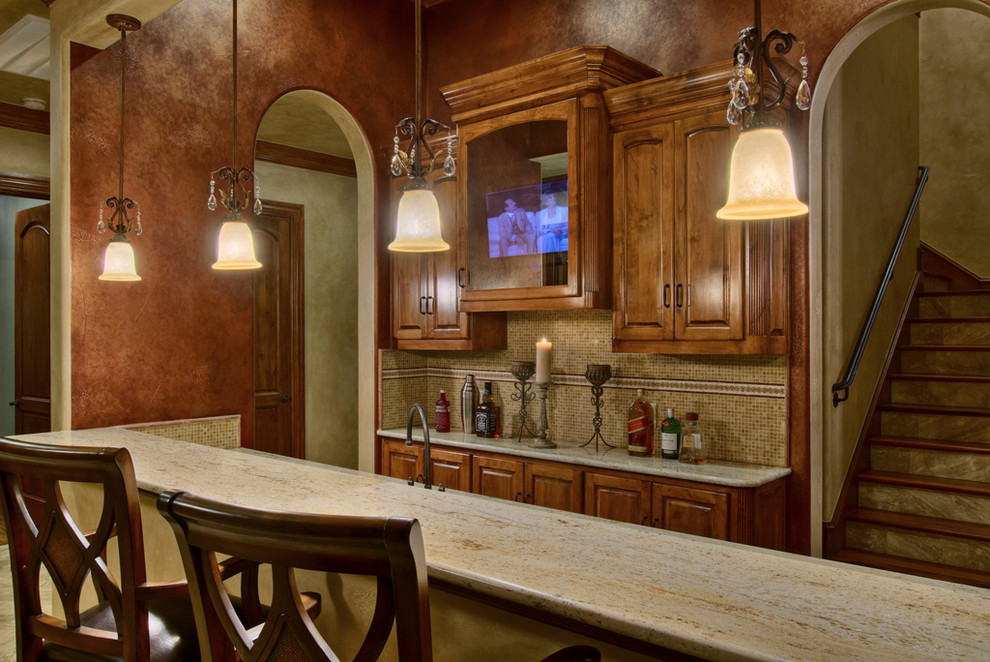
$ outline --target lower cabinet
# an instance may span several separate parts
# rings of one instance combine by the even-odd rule
[[[761,486],[749,488],[723,486],[668,478],[650,477],[625,471],[587,470],[560,462],[536,461],[505,455],[431,446],[431,476],[433,484],[482,495],[706,537],[783,550],[785,543],[785,484],[782,478]],[[382,438],[380,474],[423,482],[423,444],[408,446],[402,441]]]

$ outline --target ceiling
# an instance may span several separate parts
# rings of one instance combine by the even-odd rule
[[[354,158],[348,143],[337,123],[320,107],[308,100],[289,94],[276,101],[265,114],[260,124],[257,139],[263,140],[347,158]]]
[[[25,98],[42,99],[47,106],[50,98],[49,85],[49,61],[50,57],[48,7],[39,0],[0,0],[0,102],[22,105]]]

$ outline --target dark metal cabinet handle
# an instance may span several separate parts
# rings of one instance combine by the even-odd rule
[[[425,315],[426,313],[425,309],[426,297],[421,295],[420,299],[419,312],[421,315]]]
[[[426,304],[427,302],[426,311],[426,315],[434,315],[433,308],[434,297],[432,295],[426,297]]]
[[[532,496],[529,492],[524,495],[523,502],[526,503],[532,503]]]
[[[659,517],[655,517],[653,521],[651,526],[655,528],[656,528],[660,520],[660,518]]]
[[[462,267],[458,269],[457,282],[459,287],[463,290],[466,286],[462,281],[462,276],[466,269]]]
[[[20,402],[18,398],[14,400],[9,402],[9,406],[15,407],[15,408],[19,407]]]
[[[518,491],[513,498],[513,500],[518,502],[519,501],[519,497],[522,496],[523,493],[520,491]]]
[[[648,521],[648,515],[643,515],[641,522],[642,525],[646,525]]]
[[[669,284],[665,284],[663,288],[663,308],[669,308],[670,306],[669,295],[670,297],[670,289],[671,289]]]
[[[682,308],[682,293],[683,285],[679,283],[676,287],[675,294],[675,304],[677,308]]]

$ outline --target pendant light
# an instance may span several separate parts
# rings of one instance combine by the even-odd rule
[[[810,108],[811,92],[807,81],[808,65],[803,42],[790,33],[774,30],[761,38],[761,0],[755,0],[755,25],[741,31],[734,52],[734,75],[730,83],[732,95],[727,112],[728,123],[736,125],[746,119],[731,157],[728,201],[715,215],[723,220],[753,220],[794,217],[808,213],[808,207],[797,198],[791,149],[778,119],[771,114],[785,98],[788,78],[781,75],[771,51],[782,61],[795,43],[800,43],[802,50],[800,58],[801,80],[795,94],[794,103],[801,111]],[[764,97],[764,66],[776,84],[777,94],[769,99]]]
[[[237,33],[238,17],[237,0],[233,0],[232,19],[233,44],[232,57],[233,62],[232,139],[232,157],[231,164],[211,172],[210,191],[207,206],[213,212],[218,207],[217,184],[219,179],[219,202],[228,212],[218,235],[218,259],[211,267],[216,270],[241,270],[258,269],[263,265],[256,259],[251,228],[241,215],[241,211],[250,205],[257,216],[262,212],[259,182],[252,170],[246,167],[237,168]],[[247,191],[253,187],[253,206],[251,202],[252,197]]]
[[[427,139],[438,134],[441,129],[447,130],[445,154],[442,166],[443,177],[436,179],[436,184],[453,178],[456,168],[453,152],[453,133],[450,127],[432,119],[421,120],[422,78],[421,12],[421,0],[415,0],[415,116],[402,119],[395,127],[394,152],[389,168],[393,176],[407,175],[411,180],[402,190],[397,213],[395,239],[389,244],[388,249],[395,252],[436,252],[448,250],[451,246],[442,238],[439,206],[431,186],[426,178],[434,169],[436,156]],[[400,150],[400,133],[409,138],[405,151]]]
[[[140,205],[132,199],[124,196],[124,147],[125,139],[124,128],[125,106],[126,50],[126,32],[139,30],[141,23],[135,18],[120,14],[110,14],[106,19],[109,25],[120,32],[121,48],[120,60],[121,68],[120,97],[118,187],[118,195],[107,198],[99,210],[98,232],[103,233],[109,228],[114,234],[105,251],[103,273],[99,276],[99,280],[117,282],[140,281],[141,277],[136,272],[133,249],[126,235],[133,228],[129,212],[136,211],[134,227],[135,235],[141,235],[143,230],[141,223]],[[110,218],[104,221],[104,204],[110,211]]]

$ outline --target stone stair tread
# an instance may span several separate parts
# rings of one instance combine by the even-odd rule
[[[925,373],[892,373],[888,376],[893,380],[928,381],[951,382],[974,383],[985,383],[990,384],[990,376],[951,374]]]
[[[851,549],[847,548],[829,556],[831,560],[837,561],[942,580],[990,588],[990,574],[983,572],[962,568],[862,550]]]
[[[912,317],[905,320],[907,323],[920,324],[943,323],[990,323],[990,317],[972,316],[974,317]]]
[[[857,477],[857,481],[901,486],[906,487],[962,493],[983,496],[990,496],[990,483],[979,481],[962,480],[933,476],[869,470],[861,473]]]
[[[889,435],[878,435],[870,438],[870,444],[940,451],[979,454],[990,454],[990,444],[983,444],[976,442],[956,441],[893,436]]]
[[[884,411],[910,413],[924,413],[940,415],[985,416],[990,416],[990,408],[978,407],[969,407],[946,405],[905,403],[886,403],[878,406],[879,410]]]
[[[990,294],[990,289],[967,289],[963,290],[952,290],[944,291],[922,292],[917,292],[915,296],[919,297],[958,296],[962,296],[985,295]]]
[[[965,538],[979,541],[990,542],[990,525],[879,509],[859,507],[854,509],[847,514],[847,519],[859,522],[889,527],[912,530],[931,534]]]

